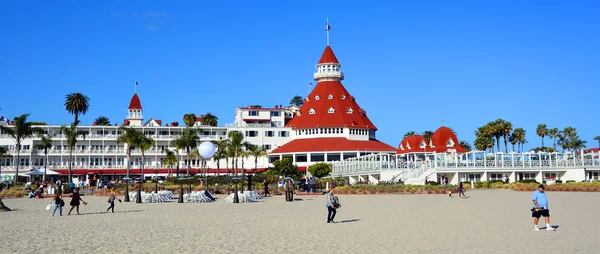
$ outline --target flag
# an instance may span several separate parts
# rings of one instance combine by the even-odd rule
[[[329,31],[330,29],[330,24],[329,26],[328,22],[326,22],[326,31]]]
[[[137,87],[138,83],[136,80],[136,85]]]

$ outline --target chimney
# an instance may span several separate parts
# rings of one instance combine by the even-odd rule
[[[14,120],[11,120],[9,124],[10,125],[14,125]]]
[[[282,109],[282,105],[280,103],[279,108],[280,109]]]
[[[249,106],[250,109],[254,108],[252,107],[254,106]]]

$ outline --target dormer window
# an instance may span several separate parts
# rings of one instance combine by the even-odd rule
[[[342,94],[341,99],[345,99],[346,97],[347,96],[343,95]]]
[[[310,100],[309,99],[307,96],[305,99],[306,102]]]
[[[411,149],[410,144],[407,140],[406,146],[408,150],[409,149],[410,150]]]
[[[333,95],[329,94],[328,97],[328,99],[333,99]]]
[[[316,112],[312,107],[309,111],[309,114],[315,114]]]
[[[320,98],[317,94],[315,97],[315,100],[319,100]]]
[[[352,108],[349,107],[346,111],[347,114],[352,114],[353,112]]]
[[[422,141],[420,145],[420,148],[425,148],[426,146],[426,142],[424,141]]]
[[[449,139],[447,143],[447,147],[453,147],[454,145],[454,141],[453,143],[452,139]]]
[[[335,111],[331,106],[328,110],[328,113],[335,113]]]
[[[401,143],[400,145],[400,149],[403,150],[404,150],[404,147]]]

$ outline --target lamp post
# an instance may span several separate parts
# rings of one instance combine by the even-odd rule
[[[237,184],[239,181],[243,181],[243,178],[237,177],[233,177],[235,178],[232,178],[233,183],[234,181],[235,186],[234,199],[233,203],[239,203],[239,199],[238,192]]]
[[[188,179],[186,178],[179,178],[177,179],[180,183],[180,191],[179,196],[178,203],[184,203],[183,194],[184,190],[183,185],[184,185],[184,181]]]
[[[215,153],[217,148],[213,143],[209,141],[204,141],[206,142],[201,143],[198,149],[200,156],[205,159],[203,160],[205,161],[211,158]],[[202,163],[204,173],[205,181],[205,190],[208,191],[208,177],[206,163]]]

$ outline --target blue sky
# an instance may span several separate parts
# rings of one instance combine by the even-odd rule
[[[82,92],[91,98],[90,112],[81,118],[84,124],[91,124],[94,118],[104,115],[112,120],[122,122],[137,79],[145,117],[180,122],[184,113],[202,114],[209,111],[218,116],[222,125],[233,121],[234,107],[258,104],[268,107],[287,103],[296,94],[305,96],[317,62],[325,46],[325,16],[329,17],[331,28],[331,45],[342,65],[347,78],[343,83],[379,129],[377,138],[396,147],[406,131],[434,130],[442,124],[456,129],[459,139],[473,142],[475,128],[499,117],[527,130],[528,148],[541,145],[534,129],[539,122],[561,129],[567,126],[574,126],[590,148],[598,146],[593,137],[600,135],[597,98],[600,91],[600,2],[594,1],[260,1],[59,1],[2,1],[0,7],[2,60],[0,64],[1,114],[10,118],[23,113],[31,113],[31,120],[65,125],[73,119],[63,108],[65,93]]]

